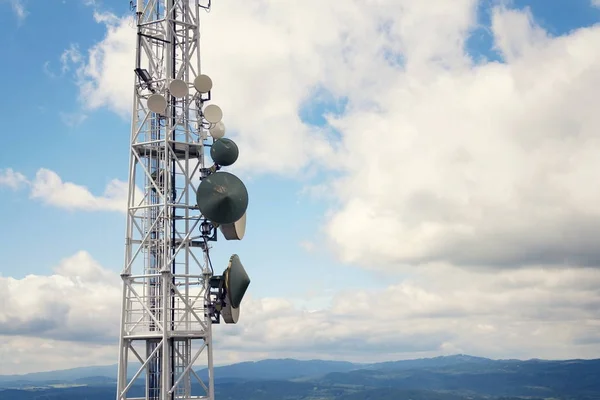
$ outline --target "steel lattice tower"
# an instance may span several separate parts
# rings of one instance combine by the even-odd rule
[[[137,39],[130,153],[125,262],[122,273],[123,289],[117,392],[117,400],[126,399],[214,399],[212,344],[212,323],[219,323],[222,316],[228,322],[237,322],[238,311],[225,301],[224,276],[214,276],[209,256],[209,242],[216,240],[217,225],[200,213],[196,201],[198,183],[220,170],[220,165],[205,166],[205,149],[210,146],[209,133],[216,129],[212,135],[213,141],[223,136],[224,126],[218,124],[222,115],[218,107],[212,106],[217,115],[209,119],[205,103],[210,101],[211,79],[200,73],[200,15],[210,8],[210,3],[203,5],[196,0],[137,0],[134,8],[137,28]],[[201,368],[208,368],[208,378],[201,379],[196,371]]]

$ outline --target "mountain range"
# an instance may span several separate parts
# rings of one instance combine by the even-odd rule
[[[439,357],[379,363],[353,363],[340,361],[277,359],[241,363],[215,368],[216,398],[220,400],[237,399],[255,400],[286,399],[304,399],[383,400],[393,399],[472,400],[495,399],[600,399],[600,360],[567,360],[559,361],[537,360],[495,360],[465,355]],[[90,400],[115,399],[116,365],[99,367],[92,367],[19,375],[0,376],[0,399],[31,400],[39,398],[71,400],[85,398]],[[143,385],[134,385],[133,391],[143,393]],[[199,377],[206,377],[207,370],[198,370]]]

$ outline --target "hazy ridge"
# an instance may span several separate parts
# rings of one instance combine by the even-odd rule
[[[462,355],[379,363],[363,364],[336,361],[279,359],[240,363],[216,368],[216,397],[223,400],[244,398],[248,400],[287,399],[336,399],[351,400],[355,399],[384,400],[405,398],[415,400],[429,399],[438,400],[522,398],[533,399],[600,399],[600,360],[572,360],[556,361],[534,360],[498,360]],[[116,375],[116,365],[110,366],[79,368],[22,375],[0,376],[0,399],[28,400],[37,398],[70,400],[85,398],[90,400],[113,399],[115,395]],[[144,389],[141,381],[133,390],[137,392]],[[206,376],[206,370],[199,370],[199,376]]]

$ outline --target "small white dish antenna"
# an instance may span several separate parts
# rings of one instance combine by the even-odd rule
[[[238,221],[231,224],[221,225],[220,229],[226,240],[239,240],[243,239],[245,233],[246,225],[246,212]]]
[[[213,85],[212,81],[210,77],[206,75],[199,75],[195,78],[194,82],[194,86],[196,90],[200,93],[207,93],[211,90]]]
[[[147,105],[150,110],[155,113],[162,114],[164,114],[164,112],[167,106],[167,102],[164,96],[163,96],[159,94],[153,94],[148,98]]]
[[[207,106],[204,110],[204,116],[207,121],[213,124],[220,122],[223,116],[223,113],[219,106],[212,104]]]
[[[221,139],[225,134],[225,126],[223,122],[219,120],[219,122],[215,124],[210,128],[209,127],[209,131],[212,137],[216,140]]]
[[[181,98],[186,97],[189,93],[189,89],[187,83],[184,81],[179,79],[175,79],[170,83],[169,88],[171,94],[177,98]]]

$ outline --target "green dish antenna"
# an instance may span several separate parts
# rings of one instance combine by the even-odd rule
[[[234,141],[230,139],[226,138],[222,138],[217,140],[213,143],[210,151],[210,155],[213,160],[217,165],[224,166],[229,166],[233,164],[237,160],[239,155],[239,151],[238,147]]]
[[[230,257],[229,264],[223,274],[229,304],[234,308],[239,308],[246,291],[250,283],[250,279],[244,268],[238,255],[235,254]]]
[[[233,174],[226,172],[217,172],[203,179],[197,190],[197,205],[201,212],[209,221],[218,225],[234,223],[244,216],[247,209],[249,200],[247,190],[243,182]]]

